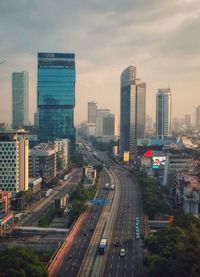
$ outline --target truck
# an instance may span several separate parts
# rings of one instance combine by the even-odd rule
[[[104,255],[105,251],[106,251],[107,243],[107,238],[106,237],[102,237],[102,238],[99,244],[98,251],[100,255]]]
[[[52,194],[53,190],[52,189],[48,189],[46,193],[45,197],[48,197]]]

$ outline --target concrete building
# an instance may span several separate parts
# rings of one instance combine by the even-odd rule
[[[13,192],[14,194],[20,191],[24,191],[28,190],[28,179],[29,175],[28,166],[29,144],[27,137],[27,133],[24,129],[20,129],[15,131],[13,130],[6,130],[0,131],[0,190]]]
[[[191,127],[191,114],[186,114],[185,117],[185,123],[186,129],[192,128]]]
[[[180,173],[175,173],[170,175],[168,182],[167,188],[168,196],[172,203],[174,207],[182,209],[184,213],[194,214],[192,215],[197,216],[198,216],[199,210],[200,198],[200,185],[197,177],[192,175]]]
[[[137,149],[136,122],[136,87],[134,83],[134,81],[136,78],[136,67],[132,66],[129,66],[123,71],[121,75],[120,94],[120,153],[121,157],[123,157],[125,152],[129,152],[129,156],[131,160],[133,160],[136,154]]]
[[[86,122],[96,124],[97,110],[97,104],[94,102],[88,102],[88,121]]]
[[[109,109],[99,109],[97,110],[96,125],[96,136],[98,137],[102,137],[103,135],[103,118],[108,115],[110,114],[110,113]]]
[[[196,109],[196,128],[199,129],[200,129],[200,104]]]
[[[96,123],[86,123],[85,128],[85,135],[88,137],[92,136],[96,136]]]
[[[57,151],[52,144],[42,143],[33,148],[29,153],[29,176],[32,177],[40,177],[44,180],[43,181],[48,183],[56,177],[57,169]]]
[[[57,138],[59,139],[54,140],[54,146],[57,151],[57,159],[62,163],[63,169],[66,168],[69,162],[70,143],[71,142],[67,139],[61,139]]]
[[[18,128],[29,124],[29,97],[28,76],[28,72],[24,71],[22,72],[13,72],[12,75],[12,124],[13,128]]]
[[[4,192],[0,191],[0,237],[4,237],[8,231],[9,232],[10,232],[14,224],[13,214],[10,211],[11,193],[12,192]]]
[[[165,168],[164,169],[163,184],[164,186],[168,185],[169,179],[170,181],[170,176],[171,174],[180,173],[192,173],[193,171],[194,166],[193,164],[193,160],[192,156],[185,154],[168,154],[166,158]]]
[[[163,139],[172,135],[171,120],[172,99],[170,88],[161,88],[163,89],[158,89],[158,91],[156,97],[156,134],[158,139]]]

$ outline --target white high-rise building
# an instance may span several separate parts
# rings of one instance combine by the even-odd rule
[[[171,119],[172,98],[170,88],[161,88],[163,89],[158,89],[158,91],[156,97],[156,131],[157,139],[163,139],[172,135],[171,120]]]
[[[24,191],[28,190],[29,166],[28,168],[29,150],[29,143],[27,137],[27,133],[24,129],[20,129],[16,131],[5,130],[0,132],[0,190],[5,191],[15,192]]]
[[[24,125],[28,125],[29,123],[29,95],[28,72],[24,71],[22,72],[13,72],[12,75],[12,124],[13,128],[16,128],[21,127]]]

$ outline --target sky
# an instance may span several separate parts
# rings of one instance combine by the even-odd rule
[[[142,79],[147,85],[147,112],[155,119],[155,96],[158,88],[170,86],[172,94],[172,117],[182,117],[186,114],[191,114],[194,120],[196,106],[200,105],[200,0],[84,0],[50,0],[46,1],[38,0],[1,0],[0,5],[0,62],[6,60],[6,62],[0,64],[0,122],[11,122],[11,75],[13,71],[29,71],[29,78],[30,118],[33,122],[33,114],[36,110],[37,84],[37,52],[63,52],[76,53],[76,95],[75,124],[79,123],[87,119],[87,102],[92,100],[97,102],[99,108],[109,108],[112,113],[119,114],[120,79],[120,74],[127,66],[132,65],[137,66],[137,77]]]

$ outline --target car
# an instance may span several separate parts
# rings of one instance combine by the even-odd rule
[[[86,236],[88,234],[85,232],[83,232],[83,236]]]
[[[124,257],[125,255],[125,249],[121,248],[123,249],[120,249],[120,254],[119,252],[120,257]]]
[[[140,235],[137,231],[135,235],[136,239],[140,239]]]
[[[115,246],[118,247],[120,246],[120,242],[118,241],[116,241]]]
[[[94,231],[94,227],[91,227],[90,230],[90,232],[93,232]]]

